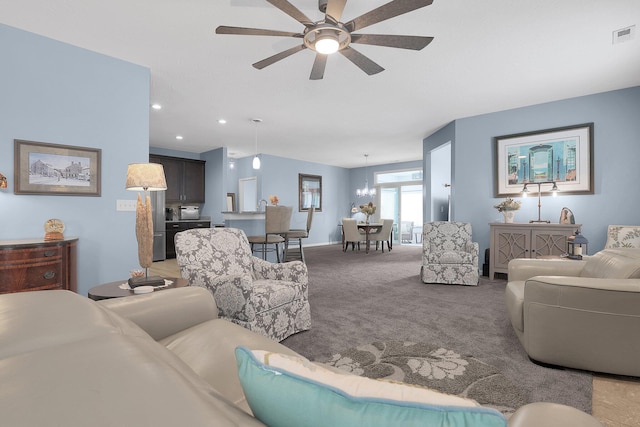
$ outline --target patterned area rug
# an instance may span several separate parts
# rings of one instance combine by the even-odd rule
[[[495,368],[471,357],[461,355],[452,350],[429,344],[393,341],[374,343],[353,348],[332,356],[330,360],[324,363],[358,375],[374,379],[388,379],[423,386],[443,392],[473,399],[484,406],[494,408],[508,417],[518,408],[526,403],[522,391]]]

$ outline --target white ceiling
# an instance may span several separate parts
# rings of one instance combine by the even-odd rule
[[[163,105],[162,111],[150,111],[150,146],[200,153],[226,145],[231,157],[243,157],[255,153],[255,127],[250,118],[264,119],[258,128],[259,152],[344,167],[363,167],[365,153],[369,153],[369,165],[422,159],[422,139],[453,120],[464,117],[633,86],[640,85],[640,37],[621,44],[612,44],[612,31],[633,25],[640,26],[640,0],[434,0],[434,4],[363,29],[361,33],[434,36],[434,41],[420,52],[357,44],[357,49],[387,70],[370,77],[340,55],[330,56],[323,81],[308,80],[315,54],[307,49],[262,70],[254,69],[251,64],[301,43],[300,39],[256,36],[216,35],[213,30],[220,25],[251,27],[300,32],[303,26],[264,0],[0,0],[0,22],[151,68],[151,100]],[[383,4],[389,0],[348,0],[343,16],[343,23]],[[316,0],[289,0],[311,19],[321,20]],[[229,123],[219,126],[217,119],[225,118]],[[177,134],[185,136],[181,142],[174,139]]]

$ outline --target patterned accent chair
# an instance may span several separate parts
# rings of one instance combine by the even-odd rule
[[[479,247],[478,242],[472,242],[472,228],[470,223],[439,221],[435,222],[425,223],[423,230],[423,250],[421,276],[423,283],[455,284],[477,286],[479,277],[478,267]]]
[[[605,249],[610,248],[640,248],[640,226],[616,225],[608,225],[607,240],[605,245]]]
[[[308,273],[306,265],[300,261],[275,264],[261,259],[252,255],[250,246],[244,231],[232,228],[189,229],[176,234],[175,241],[177,260],[182,278],[189,280],[190,286],[199,286],[207,289],[212,293],[218,308],[220,317],[266,336],[276,341],[280,341],[293,334],[310,329],[311,325],[310,310],[308,299]]]

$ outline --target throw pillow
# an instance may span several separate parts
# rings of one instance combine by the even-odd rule
[[[261,421],[271,427],[311,427],[342,426],[383,427],[400,424],[404,427],[436,425],[442,427],[472,426],[477,427],[506,427],[506,419],[495,409],[480,407],[475,401],[445,394],[422,387],[337,373],[304,359],[281,354],[250,350],[244,347],[237,347],[236,354],[240,381],[253,414]]]

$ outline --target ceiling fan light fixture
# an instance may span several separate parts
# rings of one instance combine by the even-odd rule
[[[321,54],[332,54],[338,51],[340,46],[337,35],[330,33],[326,32],[318,36],[314,44],[315,51]]]

